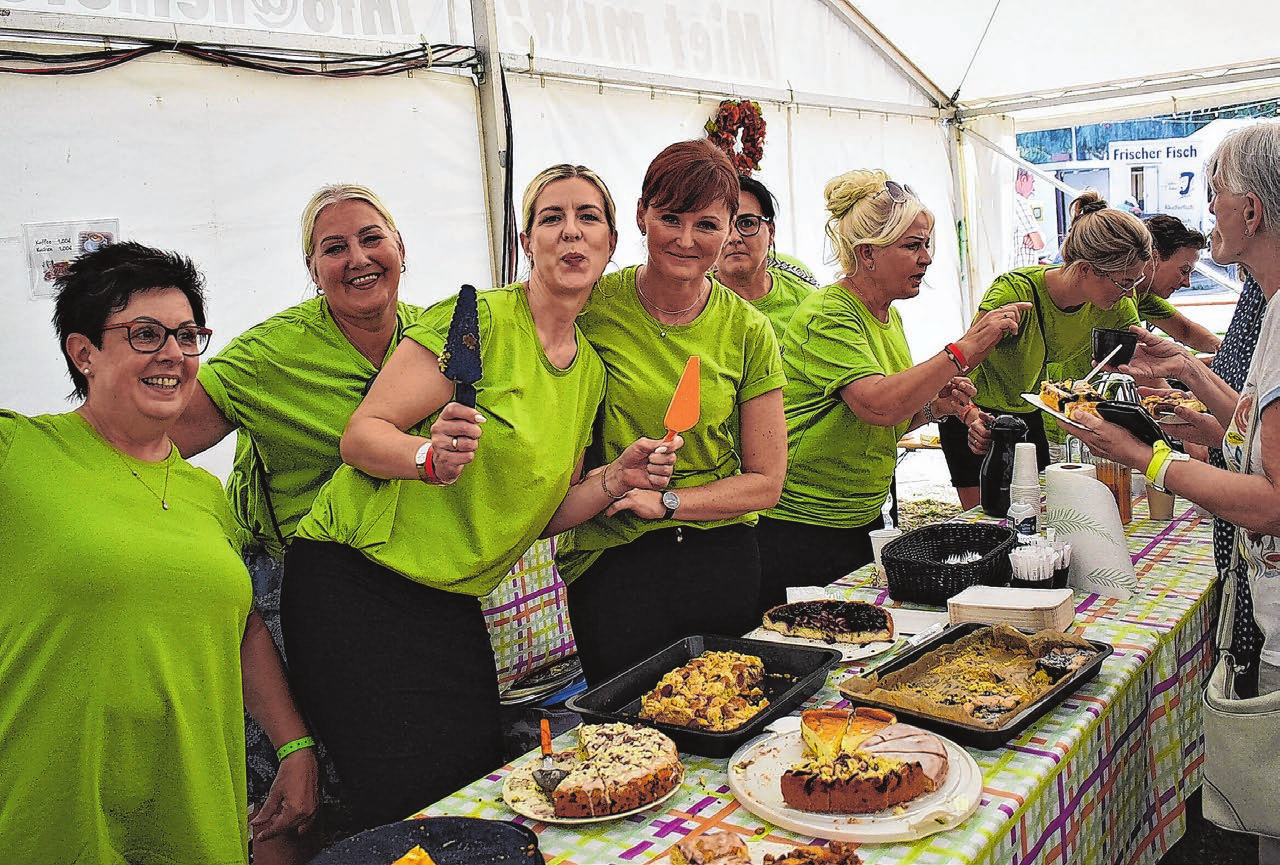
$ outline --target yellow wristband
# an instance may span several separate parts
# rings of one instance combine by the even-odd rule
[[[305,736],[287,743],[281,746],[276,753],[278,761],[282,761],[288,755],[302,749],[315,747],[316,744],[314,738],[310,736]]]
[[[1153,456],[1145,470],[1144,474],[1147,480],[1154,484],[1161,471],[1165,464],[1170,458],[1172,452],[1168,444],[1162,440],[1157,440],[1153,446]]]

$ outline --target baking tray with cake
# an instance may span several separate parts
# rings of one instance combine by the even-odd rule
[[[988,750],[1000,747],[1018,735],[1076,689],[1096,676],[1103,662],[1113,651],[1111,645],[1050,629],[1035,633],[1006,626],[969,622],[948,627],[934,637],[864,674],[841,681],[838,688],[852,703],[886,709],[904,720],[943,734],[960,743]],[[967,696],[958,697],[950,692],[966,682],[974,683]],[[934,679],[945,693],[936,700],[929,695]]]
[[[760,734],[774,720],[789,713],[824,684],[828,674],[841,660],[840,651],[717,635],[692,635],[678,641],[626,671],[569,699],[565,707],[579,714],[588,723],[640,723],[659,729],[673,740],[681,751],[713,758],[729,757],[743,742]],[[769,704],[733,730],[717,731],[646,720],[641,715],[643,698],[653,690],[664,676],[702,656],[706,652],[734,652],[757,657],[763,662],[764,674],[757,687]]]

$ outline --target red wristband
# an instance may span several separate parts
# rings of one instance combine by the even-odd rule
[[[956,343],[951,343],[946,346],[944,350],[955,364],[962,375],[967,374],[969,367],[965,355]]]
[[[977,406],[971,402],[959,415],[959,419],[968,426],[968,418],[971,411],[977,410]]]
[[[434,468],[434,457],[433,450],[429,442],[424,448],[425,452],[422,463],[418,465],[418,473],[421,480],[429,484],[436,485],[444,485],[437,475]]]

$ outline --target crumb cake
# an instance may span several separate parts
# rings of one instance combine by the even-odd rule
[[[708,651],[683,666],[664,675],[653,690],[642,697],[640,717],[650,721],[715,732],[731,731],[741,726],[770,704],[759,686],[764,676],[764,665],[759,657],[728,651]]]
[[[769,610],[763,615],[764,628],[787,635],[836,643],[860,645],[876,642],[894,640],[894,626],[892,617],[886,609],[867,602],[830,599],[817,599],[780,605]]]
[[[761,865],[862,865],[862,861],[856,853],[856,844],[833,840],[824,846],[806,846],[798,847],[782,855],[766,854]]]
[[[599,725],[584,725],[579,728],[578,762],[556,788],[551,796],[556,817],[575,818],[605,816],[632,810],[652,803],[679,785],[684,774],[675,743],[659,731],[644,726],[616,723]]]
[[[745,841],[736,833],[723,830],[715,830],[681,841],[671,850],[671,859],[674,865],[750,865],[751,861],[749,849]]]

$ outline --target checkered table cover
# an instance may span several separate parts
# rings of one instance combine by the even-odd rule
[[[1169,523],[1147,521],[1145,499],[1138,499],[1127,533],[1141,590],[1125,602],[1077,593],[1074,632],[1115,647],[1096,678],[1069,696],[1017,738],[996,750],[967,749],[983,771],[983,791],[978,811],[957,828],[910,843],[863,845],[859,853],[867,863],[950,863],[1155,863],[1185,832],[1185,800],[1199,786],[1203,749],[1199,695],[1208,675],[1217,596],[1209,520],[1188,508]],[[515,815],[502,803],[502,784],[512,766],[505,766],[420,812],[424,815],[462,815],[520,822],[536,831],[546,861],[557,865],[644,862],[659,858],[684,837],[716,829],[732,829],[748,839],[754,861],[797,844],[821,841],[774,827],[741,807],[728,788],[727,761],[684,755],[687,772],[681,790],[663,805],[627,819],[572,826],[550,825]],[[833,584],[847,596],[897,607],[868,566]],[[850,664],[833,671],[825,686],[803,707],[847,705],[835,685],[861,669]],[[557,745],[558,750],[573,746],[572,730]],[[971,511],[961,519],[982,518]]]

